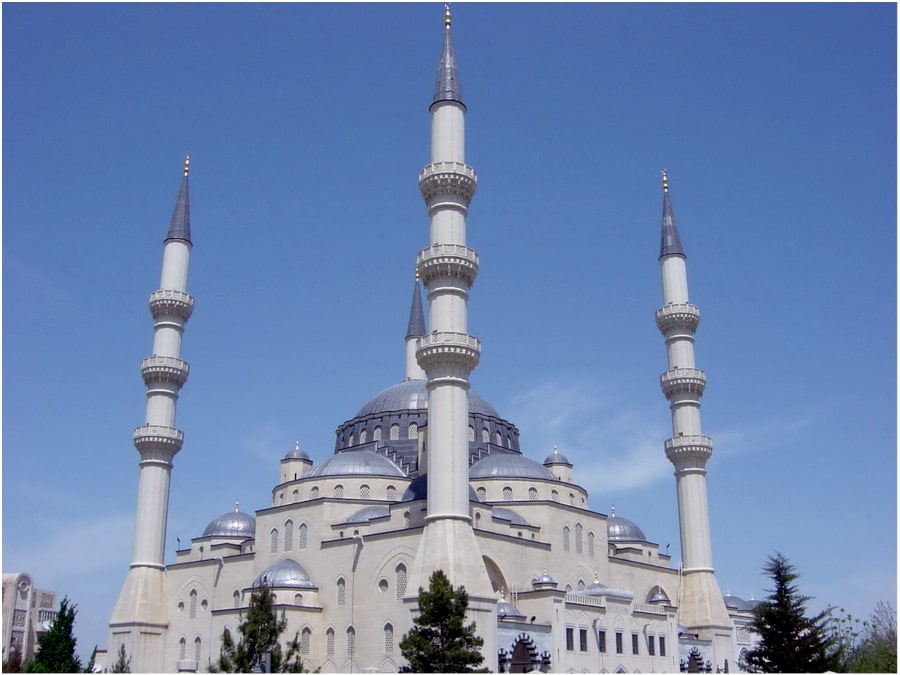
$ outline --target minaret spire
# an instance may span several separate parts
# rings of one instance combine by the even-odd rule
[[[453,101],[461,105],[465,109],[462,97],[462,93],[458,75],[455,57],[451,36],[451,18],[450,5],[445,3],[444,27],[445,25],[443,48],[436,81],[434,98],[432,106],[442,101]]]
[[[416,358],[417,340],[426,334],[425,321],[420,288],[418,270],[415,275],[415,279],[406,339],[406,380],[426,380],[427,376],[418,363]]]
[[[145,423],[133,431],[133,442],[140,456],[138,493],[133,554],[130,569],[110,622],[110,647],[117,650],[121,644],[131,656],[137,672],[163,672],[164,632],[168,622],[168,612],[164,558],[170,477],[173,457],[181,448],[184,434],[175,427],[175,411],[179,392],[188,377],[189,365],[179,357],[184,327],[193,310],[194,300],[186,291],[191,246],[188,189],[189,158],[185,158],[182,182],[168,234],[165,240],[160,288],[150,295],[149,307],[154,320],[154,335],[152,355],[141,362],[141,372],[147,391]]]
[[[665,442],[665,452],[675,469],[683,568],[681,598],[679,604],[679,623],[693,629],[713,644],[716,665],[721,667],[726,659],[734,660],[731,638],[732,627],[714,573],[711,550],[705,466],[713,451],[712,439],[702,434],[700,422],[700,400],[705,388],[706,374],[694,366],[694,334],[699,323],[699,308],[689,303],[685,257],[676,226],[669,195],[667,173],[663,171],[663,200],[662,243],[660,257],[664,304],[656,313],[656,323],[665,339],[668,356],[668,370],[660,376],[661,387],[671,407],[673,436]]]

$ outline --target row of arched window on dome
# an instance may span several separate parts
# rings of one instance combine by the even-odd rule
[[[398,501],[398,489],[395,485],[390,485],[385,488],[384,498],[389,501]],[[363,499],[368,499],[373,498],[371,488],[367,483],[359,486],[358,498]],[[346,490],[342,484],[337,484],[332,489],[332,496],[335,498],[344,498]],[[322,495],[319,486],[313,486],[310,490],[309,499],[313,500],[317,499]],[[298,502],[301,500],[299,489],[294,489],[291,494],[291,503]],[[286,494],[282,491],[279,495],[279,503],[284,503]]]
[[[502,491],[503,501],[513,501],[515,496],[514,491],[512,486],[503,486]],[[528,488],[528,501],[537,501],[541,498],[538,489],[534,486]],[[485,487],[479,487],[476,491],[477,498],[481,502],[487,501],[487,491]],[[550,500],[554,502],[560,502],[560,497],[559,492],[554,488],[550,493]],[[577,501],[576,496],[574,492],[569,492],[569,499],[570,505],[575,506]],[[584,500],[582,497],[582,504]]]
[[[407,439],[418,439],[418,425],[415,423],[410,423],[407,428]],[[400,426],[397,424],[392,424],[389,430],[389,440],[399,440],[400,436]],[[372,441],[378,441],[382,440],[383,435],[381,426],[377,426],[373,428],[372,437]],[[491,438],[489,429],[485,426],[481,431],[481,442],[485,443],[489,443]],[[359,444],[363,444],[368,442],[368,432],[366,428],[359,431]],[[495,431],[494,436],[494,445],[503,446],[503,436],[499,431]],[[468,428],[468,442],[475,442],[476,431],[474,427],[470,425]],[[348,437],[347,447],[355,445],[356,437],[352,431]],[[507,448],[513,448],[512,437],[508,432],[505,439]]]

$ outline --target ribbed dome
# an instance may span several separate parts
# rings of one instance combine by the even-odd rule
[[[638,525],[632,521],[615,515],[614,508],[607,520],[608,540],[613,541],[639,541],[643,542],[647,541],[646,536]]]
[[[276,562],[259,575],[253,582],[253,587],[257,587],[265,583],[271,588],[295,588],[316,589],[308,573],[299,563],[292,559],[287,558]]]
[[[284,456],[284,460],[294,459],[311,460],[308,454],[304,451],[300,449],[299,441],[295,445],[294,449],[289,452]]]
[[[540,464],[520,454],[504,453],[495,452],[483,458],[471,466],[469,473],[470,479],[499,477],[529,479],[530,478],[556,480],[556,477]]]
[[[202,536],[207,537],[221,537],[249,539],[255,537],[255,518],[245,513],[237,511],[231,511],[220,516],[211,521],[205,529]]]
[[[406,477],[399,467],[386,457],[369,450],[359,450],[338,453],[318,464],[314,465],[304,478],[335,476],[360,476],[364,475],[398,477]]]
[[[554,447],[554,451],[545,459],[543,463],[545,466],[559,464],[570,466],[573,466],[569,459],[564,455],[558,452],[557,448]]]
[[[359,410],[356,417],[362,417],[389,412],[405,410],[427,410],[428,398],[425,380],[406,380],[390,387],[380,392],[371,399]],[[478,413],[487,416],[500,418],[499,413],[488,403],[476,393],[470,389],[468,393],[469,409],[470,414]]]

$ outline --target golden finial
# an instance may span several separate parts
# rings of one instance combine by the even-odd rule
[[[595,584],[599,584],[599,574],[597,570],[595,568],[594,573],[594,582]]]
[[[663,191],[666,192],[668,191],[668,187],[667,170],[663,169],[661,173],[662,173],[662,177]]]
[[[558,453],[558,449],[557,444],[554,444],[553,449],[554,455],[557,455]]]
[[[449,30],[451,26],[451,15],[450,4],[446,2],[445,7],[445,19],[444,17],[445,28]]]
[[[415,280],[418,282],[420,279],[420,275],[418,267],[416,265],[415,272]]]
[[[186,154],[184,162],[184,176],[188,176],[189,170],[190,159],[189,158],[189,154]]]

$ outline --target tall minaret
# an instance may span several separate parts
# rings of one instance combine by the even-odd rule
[[[182,336],[185,324],[192,313],[194,300],[186,291],[189,257],[191,249],[188,180],[189,160],[186,156],[182,182],[169,229],[165,240],[160,289],[150,294],[149,305],[154,321],[153,354],[141,362],[141,373],[147,388],[146,423],[134,430],[133,439],[140,456],[138,493],[133,554],[130,569],[111,619],[109,648],[114,654],[123,643],[136,672],[163,672],[164,636],[168,621],[164,551],[172,459],[182,446],[183,433],[174,427],[177,396],[188,376],[189,365],[180,358]]]
[[[406,338],[406,380],[426,380],[427,376],[418,363],[416,353],[419,339],[426,334],[418,271],[416,274]]]
[[[428,404],[427,455],[428,479],[426,523],[408,585],[411,593],[428,586],[428,578],[435,569],[443,569],[453,585],[464,585],[470,597],[471,618],[478,624],[488,662],[496,654],[494,632],[496,601],[471,524],[468,475],[468,377],[480,358],[480,341],[467,333],[467,298],[478,269],[478,254],[466,246],[466,214],[477,184],[475,170],[464,163],[465,113],[450,32],[451,22],[449,6],[445,6],[444,43],[432,106],[431,162],[419,173],[419,186],[428,208],[431,245],[422,250],[417,257],[417,269],[426,288],[429,305],[429,333],[418,340],[417,361],[427,375]]]
[[[685,258],[670,200],[667,175],[663,170],[663,209],[660,257],[664,304],[656,313],[656,322],[666,341],[669,368],[661,377],[661,387],[669,402],[672,415],[673,436],[665,442],[666,455],[675,468],[683,565],[679,609],[679,623],[701,633],[701,637],[712,640],[715,658],[712,665],[723,667],[725,658],[729,660],[729,667],[735,667],[731,637],[731,624],[714,573],[712,562],[705,465],[712,453],[712,439],[701,434],[700,415],[700,400],[706,384],[705,373],[695,367],[693,344],[695,332],[699,322],[699,308],[689,303]]]

